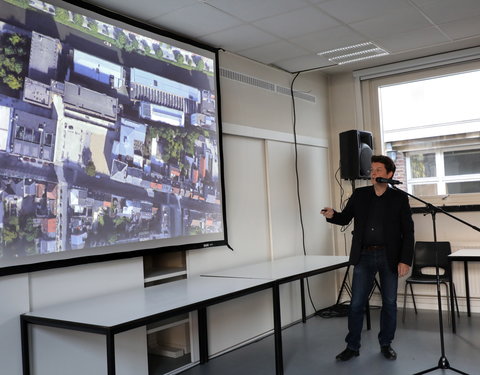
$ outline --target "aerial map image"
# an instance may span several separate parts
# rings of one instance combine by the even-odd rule
[[[140,33],[136,27],[121,27],[46,2],[34,0],[0,0],[0,198],[0,261],[22,257],[148,241],[224,232],[216,79],[214,54],[207,54],[160,36],[152,38],[152,33]]]

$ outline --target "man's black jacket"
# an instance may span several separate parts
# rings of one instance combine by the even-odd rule
[[[385,244],[388,261],[391,268],[396,273],[399,262],[411,266],[413,258],[414,246],[414,227],[407,195],[390,187],[385,191],[386,206],[384,212],[383,223]],[[334,212],[334,216],[326,221],[340,225],[346,225],[354,218],[354,228],[349,262],[354,265],[359,262],[361,253],[365,228],[368,218],[369,209],[375,193],[373,186],[368,186],[355,189],[346,206],[341,212]]]

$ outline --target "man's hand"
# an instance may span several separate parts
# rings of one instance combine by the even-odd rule
[[[331,219],[334,215],[334,210],[332,208],[326,207],[319,212],[328,219]]]
[[[403,277],[403,276],[407,275],[410,269],[410,266],[406,264],[402,263],[399,263],[398,266],[398,275],[399,277]]]

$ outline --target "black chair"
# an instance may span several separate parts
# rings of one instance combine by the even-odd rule
[[[435,249],[435,242],[417,241],[415,245],[414,262],[413,262],[411,275],[406,279],[405,284],[403,310],[403,314],[402,321],[405,321],[407,285],[410,287],[411,294],[415,312],[417,315],[417,310],[413,290],[413,284],[436,284],[437,280],[435,271],[437,252],[438,254],[439,278],[439,283],[445,285],[447,300],[447,304],[448,314],[450,314],[449,281],[451,273],[451,264],[448,260],[448,256],[451,252],[450,242],[446,241],[441,241],[436,243],[437,247]],[[454,284],[452,283],[450,293],[452,293],[455,300],[456,308],[459,317],[459,311],[457,298]],[[433,268],[433,272],[428,274],[424,273],[424,268]]]

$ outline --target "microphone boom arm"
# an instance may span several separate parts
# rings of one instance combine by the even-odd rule
[[[480,228],[457,217],[449,213],[443,209],[430,203],[423,200],[403,190],[402,190],[395,186],[392,187],[392,188],[401,192],[411,197],[424,204],[425,204],[428,213],[433,213],[440,212],[466,225],[470,227],[475,230],[480,232]]]

